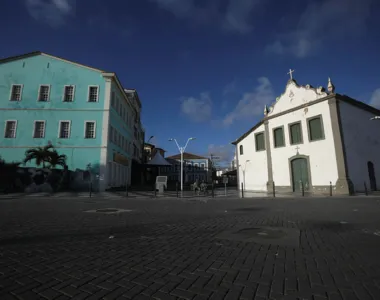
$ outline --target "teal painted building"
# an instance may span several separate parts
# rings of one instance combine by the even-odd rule
[[[40,52],[36,52],[0,60],[0,156],[7,161],[22,161],[26,150],[32,148],[49,144],[55,146],[58,152],[67,156],[67,165],[69,169],[77,172],[76,181],[83,181],[83,173],[90,163],[93,176],[94,185],[100,192],[110,187],[123,186],[130,183],[131,175],[131,160],[133,156],[133,146],[136,142],[134,136],[134,125],[137,118],[136,111],[115,74],[86,66]],[[35,167],[32,163],[27,166]]]

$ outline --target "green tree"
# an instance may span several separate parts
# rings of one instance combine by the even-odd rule
[[[8,163],[0,157],[0,168],[1,174],[4,174],[8,172],[12,173],[16,172],[18,168],[21,163],[17,162],[14,162]]]
[[[25,152],[25,158],[23,162],[25,164],[28,162],[35,160],[35,162],[38,167],[42,165],[43,169],[44,168],[46,167],[46,163],[49,163],[49,159],[51,152],[50,150],[55,148],[51,145],[46,145],[48,146],[34,148],[30,149]]]
[[[15,183],[17,176],[17,174],[18,168],[21,163],[18,162],[14,162],[8,163],[0,157],[0,188],[7,190]]]
[[[50,167],[54,168],[57,166],[61,166],[65,169],[67,156],[63,154],[60,155],[54,148],[53,150],[48,152],[47,160],[50,165]]]

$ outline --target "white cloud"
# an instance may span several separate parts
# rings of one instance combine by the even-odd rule
[[[224,26],[227,31],[234,31],[242,33],[242,34],[249,33],[253,28],[249,21],[252,12],[254,8],[259,2],[259,0],[239,0],[241,1],[234,0],[230,0],[227,9],[224,21]]]
[[[273,102],[275,98],[275,95],[271,84],[268,78],[264,77],[258,78],[258,85],[252,92],[248,92],[244,94],[234,109],[224,117],[223,121],[223,125],[226,126],[232,125],[236,121],[252,118],[263,114],[265,104],[269,104]]]
[[[207,121],[211,117],[212,109],[212,102],[210,96],[206,93],[201,93],[200,97],[198,98],[190,97],[186,98],[182,98],[181,111],[193,121],[196,122],[202,122]]]
[[[230,94],[230,93],[234,93],[236,90],[236,82],[235,80],[231,82],[226,85],[223,90],[223,94],[224,96]]]
[[[75,4],[76,0],[26,0],[25,4],[29,14],[35,19],[48,24],[53,27],[57,27],[63,25],[68,17],[72,16],[74,13]]]
[[[181,19],[186,19],[190,20],[196,24],[202,24],[206,23],[213,24],[217,23],[221,28],[229,32],[236,32],[242,34],[249,33],[253,28],[250,19],[255,7],[262,0],[227,0],[226,8],[224,8],[225,0],[210,0],[201,6],[197,0],[149,0],[157,3],[160,7],[169,11],[177,17]]]
[[[324,46],[332,44],[328,42],[335,42],[342,39],[362,34],[366,28],[366,22],[370,15],[371,4],[375,0],[365,0],[361,1],[353,0],[325,0],[321,1],[310,1],[303,13],[301,15],[295,28],[291,31],[279,34],[274,42],[266,47],[266,51],[278,54],[291,54],[299,58],[302,58],[311,55],[316,52]]]
[[[373,93],[370,101],[370,105],[375,107],[379,109],[380,109],[380,88],[376,89]]]
[[[217,156],[221,159],[215,160],[215,164],[222,165],[228,164],[232,161],[234,153],[234,148],[233,146],[229,144],[225,145],[218,145],[210,144],[208,147],[208,154],[206,155],[210,156],[212,154],[213,156]]]

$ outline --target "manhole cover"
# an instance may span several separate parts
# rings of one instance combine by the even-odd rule
[[[299,247],[300,230],[293,228],[271,227],[251,227],[249,228],[238,228],[234,230],[225,231],[220,234],[216,236],[216,238],[234,241],[245,242],[252,242],[260,244],[269,244],[282,246]]]
[[[90,213],[95,213],[112,214],[116,214],[120,213],[131,212],[132,210],[123,209],[113,208],[100,208],[102,209],[97,209],[85,211],[85,212]]]

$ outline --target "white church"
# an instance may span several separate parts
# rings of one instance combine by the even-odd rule
[[[258,191],[272,193],[273,189],[278,193],[297,193],[303,191],[312,194],[330,194],[330,184],[334,194],[349,195],[366,190],[375,192],[380,186],[380,165],[380,120],[372,121],[372,117],[380,115],[380,111],[364,103],[343,95],[335,93],[335,88],[329,78],[326,92],[323,87],[314,88],[310,85],[300,86],[293,78],[290,70],[291,78],[286,85],[285,92],[269,107],[265,106],[263,119],[231,144],[236,145],[236,160],[239,188],[248,191]]]

